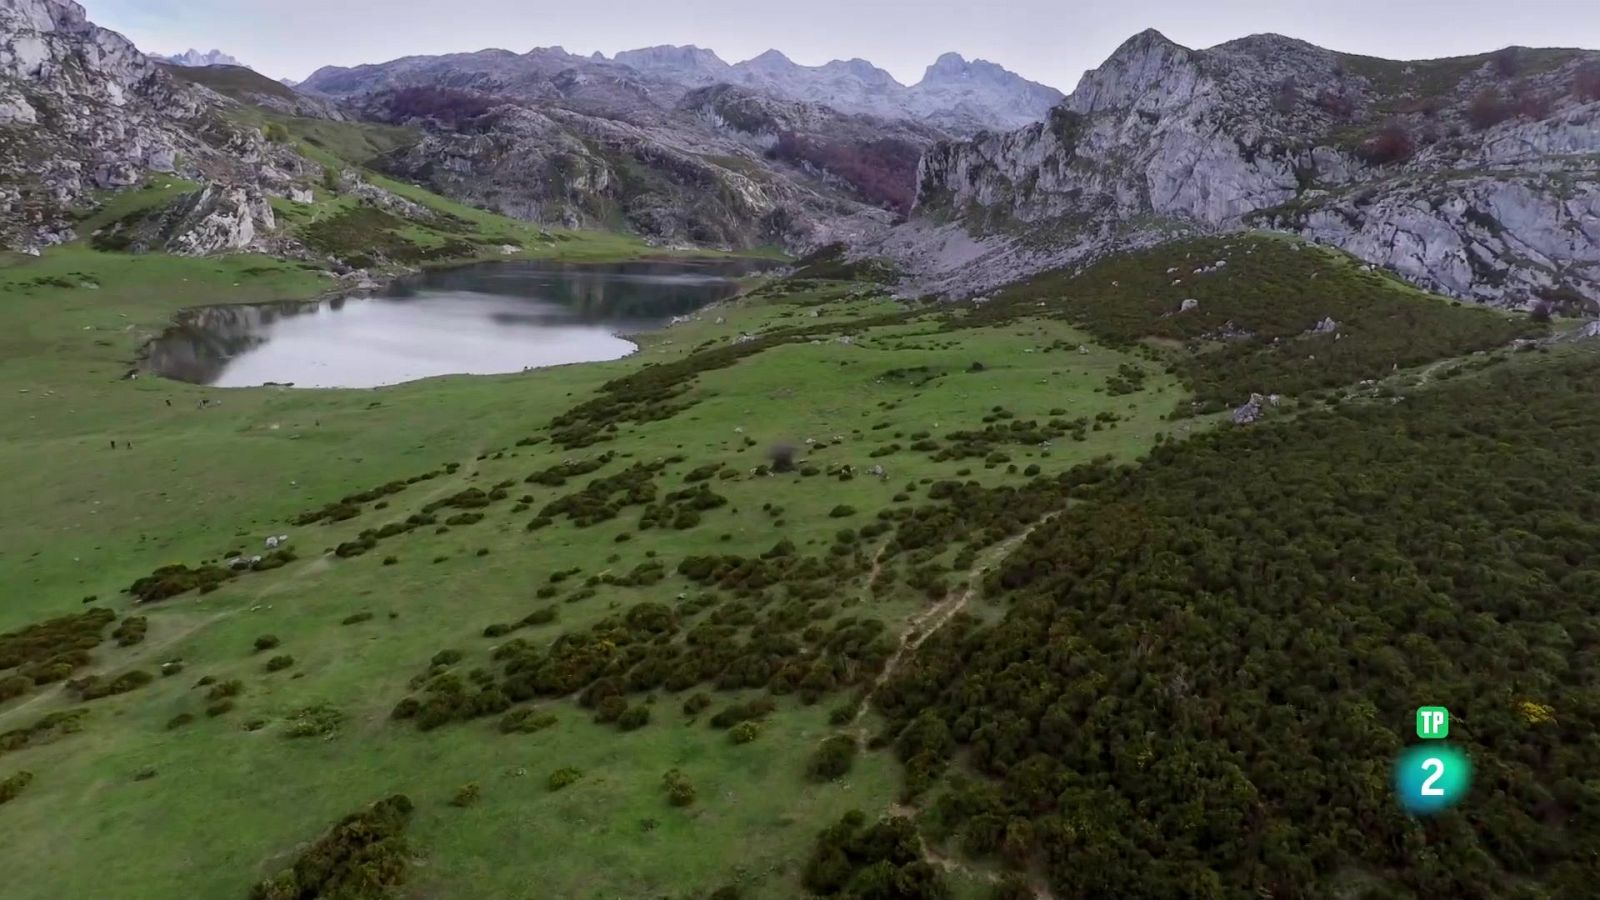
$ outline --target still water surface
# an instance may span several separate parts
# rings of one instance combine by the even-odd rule
[[[585,265],[527,261],[492,263],[429,272],[403,280],[372,297],[196,308],[181,313],[175,325],[148,347],[146,366],[157,374],[184,381],[221,387],[240,387],[276,383],[308,388],[366,388],[449,374],[498,374],[539,367],[622,358],[637,349],[625,336],[659,327],[671,319],[737,293],[736,279],[769,265],[756,260]]]

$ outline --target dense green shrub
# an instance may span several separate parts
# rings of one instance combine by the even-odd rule
[[[481,797],[481,786],[476,782],[471,782],[459,787],[450,800],[450,805],[460,808],[464,808],[476,804]]]
[[[281,642],[277,636],[268,634],[260,636],[256,638],[253,645],[256,652],[261,652],[273,649],[279,646]]]
[[[292,865],[275,876],[257,883],[251,891],[250,900],[309,900],[315,898],[346,900],[377,900],[405,881],[412,856],[403,836],[413,811],[412,802],[403,795],[394,795],[342,820],[300,854]]]
[[[817,895],[853,898],[903,898],[919,900],[947,900],[951,895],[936,869],[923,859],[921,843],[911,820],[897,816],[863,828],[866,819],[860,811],[850,811],[837,823],[821,831],[801,876],[805,887]]]
[[[1202,884],[1215,896],[1336,894],[1353,867],[1380,872],[1396,896],[1561,895],[1583,881],[1600,824],[1586,814],[1594,794],[1578,787],[1600,764],[1596,672],[1578,663],[1600,649],[1600,530],[1589,513],[1600,505],[1600,483],[1591,470],[1600,422],[1591,394],[1600,366],[1588,359],[1552,359],[1470,373],[1391,403],[1354,402],[1287,421],[1163,442],[1138,469],[1107,470],[1000,565],[988,582],[1006,616],[993,624],[958,619],[932,635],[876,697],[907,760],[908,782],[950,753],[951,788],[933,801],[940,827],[967,849],[1045,874],[1056,896],[1179,896]],[[1478,772],[1493,771],[1505,791],[1473,795],[1470,823],[1411,819],[1394,802],[1387,762],[1408,742],[1417,696],[1449,696]],[[1330,760],[1373,760],[1360,778],[1330,769]]]
[[[179,564],[159,568],[150,575],[137,580],[126,590],[141,602],[148,603],[168,599],[196,589],[204,593],[215,590],[223,583],[239,575],[234,570],[208,564],[195,569]]]
[[[694,786],[684,774],[678,769],[671,769],[663,777],[663,787],[667,793],[670,804],[679,807],[685,807],[693,804],[696,798],[696,792]]]
[[[536,710],[524,708],[505,713],[498,725],[500,733],[533,733],[556,725],[557,718],[554,714],[540,713]]]
[[[807,772],[813,779],[823,781],[836,779],[848,773],[852,767],[859,748],[855,739],[847,734],[830,736],[819,744],[808,763]]]
[[[582,772],[574,768],[567,767],[559,769],[551,773],[547,782],[548,789],[553,792],[560,790],[577,782],[582,778]]]
[[[124,693],[143,687],[155,680],[155,676],[143,670],[130,670],[110,679],[97,675],[92,675],[67,683],[66,687],[77,693],[82,700],[89,701]]]
[[[271,672],[275,672],[283,670],[293,666],[295,661],[293,655],[280,655],[271,658],[266,664],[266,671]]]
[[[49,713],[28,725],[0,733],[0,755],[28,747],[49,743],[61,737],[80,732],[83,727],[83,720],[88,714],[88,710],[82,708]]]
[[[19,771],[0,781],[0,804],[7,803],[16,797],[28,786],[34,781],[34,775],[28,771]]]
[[[634,705],[629,707],[620,714],[616,720],[619,730],[626,731],[637,730],[650,722],[650,708],[642,705]]]
[[[127,647],[140,643],[144,640],[148,629],[148,621],[146,617],[140,616],[131,616],[121,621],[111,635],[119,646]]]

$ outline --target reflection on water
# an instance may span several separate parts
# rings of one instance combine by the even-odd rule
[[[536,262],[493,263],[431,272],[400,281],[378,297],[212,307],[187,310],[170,330],[149,346],[146,365],[157,374],[189,382],[225,387],[292,384],[298,387],[374,387],[445,374],[494,374],[569,363],[617,359],[633,351],[635,345],[619,336],[649,329],[736,292],[735,278],[759,270],[763,264],[749,260],[582,265]]]

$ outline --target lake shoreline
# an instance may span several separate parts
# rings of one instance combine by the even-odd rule
[[[762,256],[655,254],[614,259],[516,258],[457,261],[389,273],[382,283],[366,281],[306,297],[201,304],[174,309],[163,328],[147,336],[139,346],[127,377],[155,377],[195,386],[232,390],[271,387],[305,390],[370,390],[438,377],[522,374],[543,369],[628,358],[646,349],[650,336],[703,309],[735,299],[781,271],[783,262]],[[373,343],[361,332],[342,339],[354,356],[322,346],[329,328],[352,328],[352,320],[331,318],[319,329],[308,330],[299,315],[361,316],[366,328],[391,329],[390,339]],[[226,372],[275,341],[274,349],[251,360],[255,370],[266,369],[260,381],[225,383]],[[356,383],[306,383],[328,375],[293,376],[295,369],[342,365]],[[428,371],[404,367],[427,358],[460,370]],[[395,303],[384,322],[373,307],[346,307],[345,303]],[[360,383],[363,351],[369,355],[365,370],[378,373],[378,383]],[[501,368],[474,368],[498,354],[509,361]],[[458,362],[437,359],[453,349],[464,354]],[[593,358],[572,358],[587,343]],[[294,345],[303,348],[299,361],[291,356]],[[450,273],[477,269],[459,280]],[[402,367],[384,376],[384,367]]]

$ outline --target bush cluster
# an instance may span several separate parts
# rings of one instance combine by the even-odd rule
[[[909,900],[948,900],[951,894],[936,868],[924,861],[919,837],[911,820],[895,816],[866,827],[862,812],[853,810],[819,834],[802,876],[805,887],[817,895],[868,900],[872,898],[905,898]]]
[[[346,817],[299,855],[291,867],[254,885],[249,900],[307,900],[311,898],[339,898],[343,900],[377,900],[405,881],[411,861],[411,853],[403,836],[413,812],[412,802],[405,795],[394,795]]]

